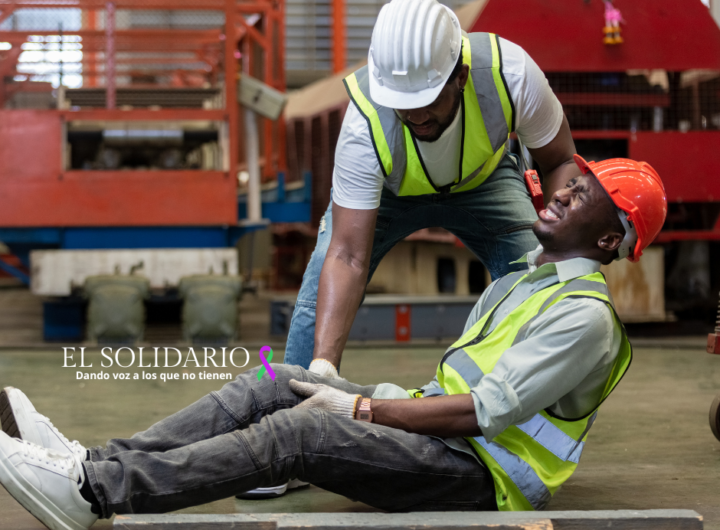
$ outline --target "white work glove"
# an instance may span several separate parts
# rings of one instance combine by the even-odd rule
[[[335,379],[340,379],[339,374],[336,368],[331,362],[324,359],[314,359],[309,366],[308,371],[320,376]]]
[[[362,397],[360,394],[352,395],[324,384],[317,384],[302,382],[292,379],[289,382],[290,389],[296,394],[308,398],[296,406],[296,408],[312,409],[317,408],[349,418],[354,418],[356,406],[358,402]]]

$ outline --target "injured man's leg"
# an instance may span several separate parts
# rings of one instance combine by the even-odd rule
[[[106,518],[116,513],[162,513],[226,498],[250,489],[275,485],[297,478],[384,510],[496,510],[493,480],[487,469],[469,454],[452,449],[438,438],[415,434],[380,425],[362,422],[320,409],[295,407],[304,400],[290,390],[289,379],[313,383],[324,383],[349,393],[370,396],[375,388],[358,386],[341,379],[326,380],[295,366],[277,365],[275,382],[265,376],[258,382],[256,370],[252,370],[192,405],[128,439],[111,439],[105,448],[90,448],[89,459],[82,461],[81,452],[52,450],[0,434],[0,481],[19,502],[50,528],[75,529],[89,528],[99,516]],[[26,397],[14,418],[21,423],[38,420],[44,440],[60,435],[48,420],[33,410]]]

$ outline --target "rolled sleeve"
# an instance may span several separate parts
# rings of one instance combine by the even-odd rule
[[[375,391],[371,397],[373,399],[410,399],[408,392],[400,386],[390,383],[382,383],[377,386]]]
[[[512,424],[513,420],[522,409],[518,395],[507,381],[493,372],[483,377],[480,384],[471,390],[471,394],[475,406],[476,416],[484,437],[488,442]]]
[[[613,318],[608,307],[599,300],[584,298],[572,299],[568,298],[552,306],[530,326],[525,340],[507,349],[491,372],[485,375],[471,391],[479,426],[486,440],[490,441],[511,425],[520,424],[530,420],[535,414],[551,406],[582,383],[608,355],[612,355],[613,331]],[[592,402],[590,410],[597,404]]]

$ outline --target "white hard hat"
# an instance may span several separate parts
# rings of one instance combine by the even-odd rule
[[[375,102],[382,106],[395,109],[412,109],[427,106],[436,99],[453,70],[461,49],[462,32],[458,19],[452,11],[435,0],[393,0],[381,9],[373,31],[368,60],[370,95]]]

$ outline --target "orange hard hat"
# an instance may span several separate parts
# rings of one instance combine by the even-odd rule
[[[637,262],[645,249],[656,237],[662,228],[667,214],[667,199],[663,183],[657,172],[647,163],[621,158],[610,159],[599,162],[587,162],[578,155],[574,155],[574,160],[584,174],[591,173],[596,177],[618,209],[624,213],[620,218],[626,230],[626,236],[619,250],[619,258],[627,257],[631,262]]]

